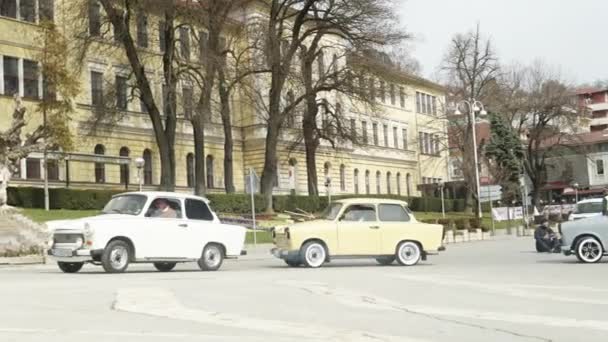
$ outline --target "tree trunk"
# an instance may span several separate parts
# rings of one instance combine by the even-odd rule
[[[316,152],[318,148],[319,144],[318,139],[315,139],[314,134],[314,129],[311,124],[306,122],[306,119],[303,126],[305,143],[306,157],[307,180],[308,184],[308,192],[310,196],[318,196],[318,178],[316,166]]]
[[[319,139],[316,133],[318,109],[316,101],[316,93],[313,88],[313,77],[312,79],[313,70],[312,66],[315,60],[316,45],[318,44],[314,43],[307,52],[302,65],[302,73],[306,94],[306,109],[303,120],[303,131],[305,147],[308,191],[309,195],[314,196],[319,196],[316,158],[316,154],[319,144]]]
[[[261,180],[261,189],[265,199],[265,214],[274,214],[273,203],[273,197],[272,199],[275,178],[277,175],[277,148],[279,133],[279,126],[273,122],[268,125],[265,150],[265,159],[263,172]]]
[[[219,83],[219,91],[221,107],[220,111],[223,126],[224,136],[224,180],[226,193],[235,193],[233,163],[233,144],[234,146],[232,131],[231,114],[231,110],[229,101],[230,93],[225,85],[225,75],[222,69],[218,68]]]
[[[202,113],[198,113],[194,119],[192,120],[193,124],[194,142],[195,151],[194,156],[195,157],[194,190],[196,195],[201,196],[206,193],[205,162],[205,149],[204,142],[205,144],[204,127]]]

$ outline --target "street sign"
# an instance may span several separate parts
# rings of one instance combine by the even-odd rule
[[[502,189],[500,185],[489,185],[487,186],[481,186],[480,189],[480,200],[482,203],[492,201],[496,201],[501,199],[502,197]]]
[[[259,189],[259,185],[260,181],[259,178],[253,169],[252,167],[247,173],[245,176],[245,183],[246,193],[249,194],[253,194],[257,193]]]

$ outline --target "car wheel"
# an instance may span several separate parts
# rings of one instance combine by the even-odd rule
[[[538,240],[536,240],[535,247],[536,247],[536,251],[539,253],[545,252],[545,248],[542,245]]]
[[[382,257],[377,257],[376,260],[380,265],[384,265],[385,266],[390,265],[395,261],[395,257],[393,256],[388,257],[384,256]]]
[[[155,268],[159,271],[162,272],[169,272],[175,268],[176,264],[177,263],[171,262],[163,262],[159,263],[154,263]]]
[[[58,262],[57,264],[61,271],[65,273],[75,273],[79,272],[82,268],[84,264],[85,263],[74,263],[62,262]]]
[[[302,263],[298,260],[284,260],[286,264],[290,267],[299,267]]]
[[[407,266],[411,266],[415,265],[420,261],[422,256],[422,252],[421,248],[416,242],[407,241],[399,244],[397,248],[396,255],[396,259],[400,265]]]
[[[216,244],[208,244],[203,250],[201,258],[198,260],[198,264],[201,270],[206,271],[217,271],[221,266],[223,262],[224,255],[222,247]]]
[[[323,265],[327,258],[327,252],[324,245],[319,242],[315,241],[311,241],[303,245],[300,251],[300,259],[305,266],[311,268],[318,268]]]
[[[593,237],[585,237],[578,241],[576,248],[576,254],[579,261],[586,263],[596,263],[600,261],[603,257],[604,249],[602,245],[599,240]]]
[[[102,265],[104,269],[107,273],[121,273],[125,272],[129,265],[130,254],[130,247],[128,243],[124,241],[120,240],[115,240],[108,244],[104,251],[101,259]]]

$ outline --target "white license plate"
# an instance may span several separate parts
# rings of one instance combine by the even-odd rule
[[[71,249],[54,249],[53,248],[52,253],[54,256],[63,257],[70,257],[74,254],[71,253],[73,253]]]

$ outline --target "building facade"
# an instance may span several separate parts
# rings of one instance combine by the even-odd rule
[[[367,60],[368,67],[359,76],[359,80],[366,84],[375,104],[372,111],[362,109],[358,103],[340,94],[327,93],[327,100],[347,113],[349,125],[362,143],[354,144],[347,142],[335,147],[323,141],[317,153],[319,189],[324,190],[327,177],[332,180],[329,191],[334,194],[386,194],[419,195],[418,184],[449,181],[446,145],[447,128],[441,104],[445,103],[444,90],[440,85],[396,69],[388,64]],[[151,123],[144,104],[128,91],[133,82],[126,58],[112,36],[109,24],[104,22],[101,6],[92,1],[83,20],[85,33],[95,38],[84,58],[69,62],[80,63],[81,94],[75,99],[76,111],[69,125],[75,139],[75,151],[51,153],[48,165],[48,176],[51,186],[102,189],[136,189],[141,181],[146,189],[155,189],[160,181],[160,162]],[[75,37],[65,1],[41,0],[8,0],[0,2],[0,119],[0,131],[9,126],[13,105],[13,95],[19,95],[28,109],[28,129],[32,129],[41,123],[42,117],[34,108],[43,95],[43,83],[37,58],[39,50],[36,38],[41,20],[53,20],[70,37]],[[234,150],[234,181],[237,191],[245,192],[245,175],[251,167],[261,176],[263,166],[266,130],[263,115],[238,91],[232,98]],[[175,149],[177,191],[192,191],[194,180],[194,135],[189,118],[192,114],[194,84],[185,80],[178,84],[177,104],[178,118]],[[283,130],[278,147],[278,176],[275,183],[277,193],[307,194],[306,168],[304,146],[297,141],[300,131],[297,120],[292,127]],[[162,103],[165,91],[162,84],[160,19],[153,12],[136,21],[138,47],[148,55],[145,71],[153,82],[153,93],[157,101]],[[214,113],[206,126],[205,166],[207,186],[211,192],[222,192],[224,187],[223,158],[223,129],[219,116]],[[13,184],[24,186],[41,186],[44,175],[41,153],[34,153],[21,161],[20,174],[14,175]],[[115,93],[120,118],[111,124],[91,124],[92,113],[109,90]],[[181,41],[188,41],[188,46],[180,45],[184,59],[195,61],[204,51],[204,46],[189,38],[187,31],[180,30]],[[141,156],[146,162],[141,170],[137,170],[133,160]],[[331,57],[327,53],[325,64],[331,65]],[[257,11],[253,7],[242,11]],[[256,82],[265,82],[263,76]]]
[[[577,92],[578,102],[581,109],[590,114],[590,119],[589,126],[591,132],[608,130],[608,89],[596,88],[587,88],[585,89],[579,89]]]

